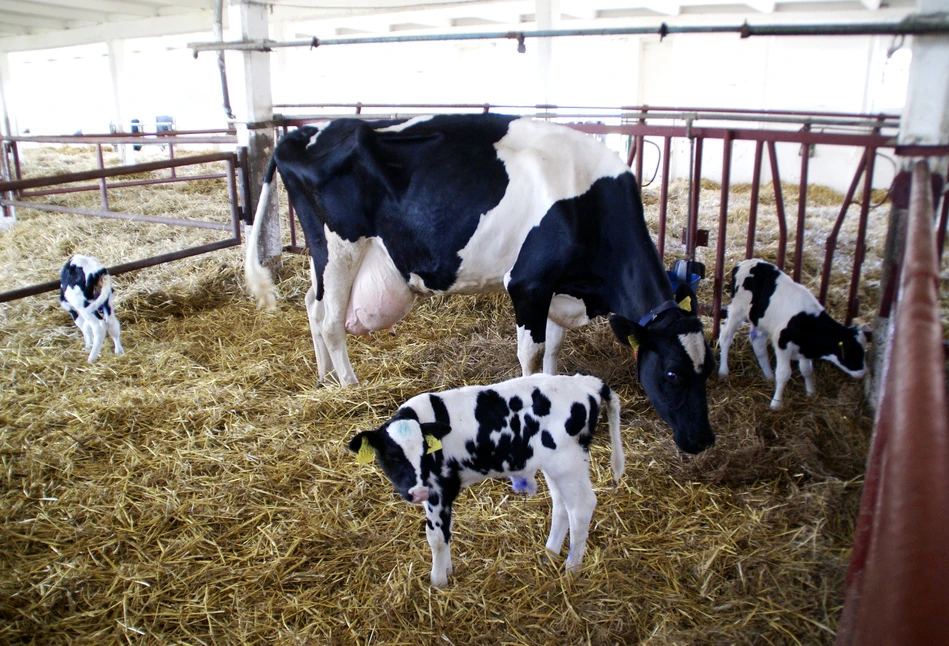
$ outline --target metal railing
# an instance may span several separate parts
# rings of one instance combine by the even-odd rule
[[[661,178],[657,240],[658,251],[665,261],[669,224],[670,163],[673,140],[686,140],[695,152],[689,170],[690,190],[684,239],[685,255],[694,261],[700,240],[699,196],[707,141],[720,141],[722,146],[720,201],[717,244],[714,251],[712,301],[702,309],[713,318],[712,338],[718,335],[723,309],[726,240],[731,186],[732,150],[736,142],[745,141],[754,143],[749,219],[745,243],[745,258],[752,258],[755,250],[764,156],[768,157],[778,228],[777,265],[783,269],[790,262],[789,274],[800,282],[805,259],[805,234],[807,226],[807,201],[810,155],[801,153],[796,221],[791,223],[786,209],[777,146],[793,146],[802,152],[814,145],[848,147],[860,151],[860,157],[824,248],[818,300],[826,306],[840,231],[853,205],[858,204],[856,241],[851,265],[845,318],[848,325],[860,312],[859,290],[865,253],[872,185],[876,156],[883,149],[898,155],[949,155],[949,147],[896,146],[898,116],[819,112],[734,110],[721,109],[637,106],[608,109],[577,106],[521,106],[478,104],[435,105],[431,104],[334,104],[276,106],[297,111],[311,110],[309,115],[278,117],[278,136],[293,127],[342,116],[366,118],[399,118],[452,111],[517,113],[562,122],[576,129],[594,135],[622,134],[632,139],[627,162],[643,183],[643,149],[647,138],[660,149]],[[943,201],[938,240],[945,238],[947,199]],[[291,251],[300,251],[291,209]],[[790,225],[794,228],[794,248],[789,253]],[[855,198],[862,181],[860,201]]]
[[[896,313],[886,359],[882,391],[869,454],[852,555],[845,583],[846,598],[836,638],[839,646],[878,644],[949,644],[949,587],[945,584],[949,571],[949,420],[938,290],[940,277],[933,222],[934,208],[927,163],[918,161],[913,172],[911,201]]]
[[[49,212],[78,214],[86,216],[223,231],[229,235],[221,240],[112,266],[107,269],[114,275],[210,252],[240,244],[242,211],[237,182],[244,184],[244,167],[237,152],[210,153],[175,157],[174,145],[213,144],[236,145],[237,139],[229,131],[167,132],[160,133],[126,135],[20,136],[0,138],[5,181],[0,181],[0,207],[6,212],[14,208],[25,208]],[[108,190],[128,187],[211,180],[226,179],[230,206],[230,219],[228,223],[114,211],[109,208]],[[95,146],[97,169],[42,177],[24,178],[17,144],[25,142],[47,144],[79,144]],[[122,144],[167,146],[169,159],[144,163],[105,168],[103,147]],[[44,203],[35,199],[40,197],[99,190],[101,208],[93,209]],[[59,289],[59,280],[50,281],[0,292],[0,303]],[[219,162],[225,165],[224,172],[178,175],[178,169]],[[108,182],[108,179],[168,169],[169,175],[165,177]]]

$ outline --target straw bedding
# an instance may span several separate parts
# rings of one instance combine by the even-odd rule
[[[358,466],[345,443],[355,432],[381,423],[408,397],[426,391],[500,380],[518,375],[512,309],[504,294],[422,301],[391,334],[349,339],[350,354],[361,383],[356,387],[319,386],[303,301],[308,279],[304,258],[288,256],[278,270],[281,299],[277,313],[260,313],[243,290],[240,248],[115,277],[126,355],[115,357],[109,344],[96,364],[87,365],[79,332],[49,293],[0,306],[0,456],[3,480],[0,567],[0,642],[46,644],[744,644],[822,644],[834,640],[872,420],[858,383],[826,364],[817,368],[818,395],[807,400],[799,374],[788,385],[789,402],[780,413],[768,409],[772,386],[762,379],[746,340],[736,339],[731,378],[711,378],[708,393],[717,446],[695,458],[678,454],[669,431],[644,398],[629,351],[615,343],[604,320],[567,336],[562,369],[604,377],[621,394],[627,471],[618,487],[610,479],[605,425],[591,449],[598,501],[581,575],[565,576],[562,557],[544,553],[551,504],[544,485],[534,498],[513,495],[507,482],[489,481],[465,491],[455,505],[454,574],[445,590],[431,589],[423,511],[400,501],[376,466]],[[214,239],[221,234],[21,211],[15,229],[0,234],[4,289],[50,279],[73,251],[96,255],[107,265]],[[113,197],[113,208],[227,220],[224,184],[210,181],[203,186],[130,189]],[[747,207],[739,191],[731,197],[730,263],[743,257]],[[813,205],[815,242],[832,226],[837,207]],[[767,215],[760,215],[759,254],[772,259],[776,244]],[[862,313],[872,312],[879,263],[869,260]],[[717,221],[718,190],[702,193],[703,223]],[[806,279],[819,273],[822,245],[807,244]],[[870,253],[879,253],[886,210],[877,210]],[[686,186],[674,185],[672,218],[681,218]],[[33,152],[33,169],[57,163],[52,154]],[[832,306],[846,299],[846,284],[832,289]],[[708,280],[699,295],[708,303]]]

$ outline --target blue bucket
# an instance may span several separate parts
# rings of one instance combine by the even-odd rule
[[[691,273],[688,276],[687,284],[694,293],[697,289],[701,278],[699,274]],[[680,280],[676,271],[666,271],[672,286],[674,292],[677,289],[679,285],[685,282]]]

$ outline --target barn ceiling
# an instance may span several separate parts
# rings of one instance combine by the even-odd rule
[[[1,0],[0,5],[0,51],[18,51],[94,43],[117,39],[211,32],[214,16],[214,0]],[[421,31],[437,33],[535,23],[536,0],[378,0],[270,0],[271,20],[307,23],[307,29],[320,29],[323,36]],[[559,23],[592,25],[646,19],[670,20],[702,14],[757,16],[802,15],[818,17],[825,12],[872,16],[888,9],[911,10],[916,6],[913,0],[558,0],[560,10]]]

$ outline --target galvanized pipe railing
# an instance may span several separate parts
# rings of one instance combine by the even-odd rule
[[[0,182],[0,208],[15,207],[104,218],[217,230],[229,232],[229,236],[222,240],[117,265],[107,268],[114,275],[241,244],[241,208],[238,201],[237,174],[243,172],[236,153],[213,153],[119,167],[101,168],[101,149],[97,149],[99,157],[99,169],[46,177],[40,177]],[[111,211],[108,207],[107,190],[119,186],[180,182],[189,180],[199,181],[218,177],[226,178],[230,203],[230,222],[226,223]],[[89,181],[96,180],[95,184],[83,186],[84,190],[100,190],[102,208],[98,210],[25,201],[10,196],[22,195],[29,189]],[[227,170],[223,173],[211,175],[181,176],[163,179],[109,184],[105,179],[125,175],[204,164],[223,161]],[[59,289],[59,280],[51,280],[46,282],[0,292],[0,303]],[[37,191],[34,195],[61,191]]]
[[[883,385],[868,461],[852,554],[845,584],[846,598],[837,634],[837,646],[889,644],[949,644],[949,424],[938,288],[940,276],[933,224],[934,210],[927,163],[920,161],[915,164],[897,308],[885,365]]]

